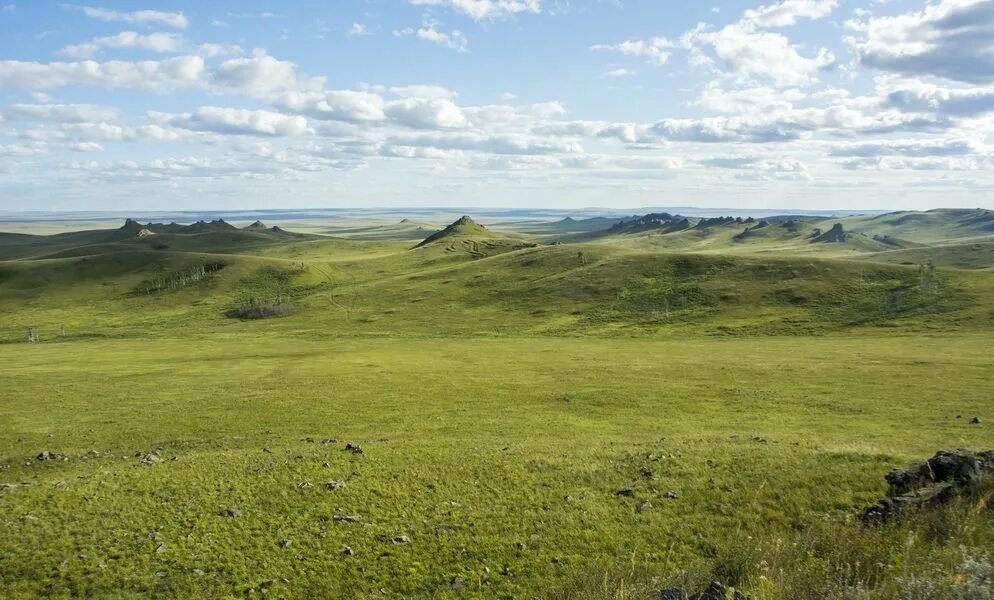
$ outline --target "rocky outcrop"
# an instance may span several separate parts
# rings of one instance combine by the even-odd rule
[[[909,510],[925,508],[944,504],[963,494],[968,493],[985,479],[994,476],[994,451],[978,452],[970,450],[942,450],[926,461],[891,471],[885,478],[890,486],[886,497],[863,511],[860,519],[869,523],[888,521]]]
[[[845,231],[841,223],[835,223],[829,231],[822,233],[820,233],[812,239],[812,243],[843,243],[848,239],[848,235]]]

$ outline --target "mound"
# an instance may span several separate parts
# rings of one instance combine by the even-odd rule
[[[429,236],[414,247],[419,248],[454,237],[500,237],[495,235],[485,227],[474,221],[471,217],[465,215],[443,229]]]
[[[263,231],[267,229],[267,227],[261,220],[257,220],[243,229],[250,230],[261,230]]]
[[[816,235],[811,241],[811,243],[843,243],[848,239],[848,235],[845,231],[841,223],[835,223],[829,231]]]

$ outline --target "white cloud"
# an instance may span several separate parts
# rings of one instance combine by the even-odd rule
[[[17,9],[16,5],[12,4],[8,4],[0,6],[0,14],[12,15],[16,14]]]
[[[215,93],[239,94],[261,98],[271,98],[290,90],[312,90],[321,88],[324,80],[300,75],[294,63],[276,59],[257,49],[252,57],[228,59],[211,68],[207,67],[203,56],[190,55],[180,56],[159,61],[112,61],[102,62],[88,61],[43,63],[5,60],[0,62],[0,86],[35,90],[74,86],[132,89],[162,93],[193,89],[199,89]]]
[[[467,127],[468,122],[462,110],[451,100],[444,98],[409,97],[401,100],[390,102],[385,106],[385,114],[400,125],[416,129],[455,129]]]
[[[477,21],[498,19],[522,13],[541,13],[542,0],[408,0],[412,5],[421,6],[436,6],[445,7],[467,15]]]
[[[197,87],[202,83],[205,72],[204,58],[193,56],[183,56],[160,61],[144,61],[140,62],[114,61],[100,63],[92,61],[43,63],[6,60],[0,62],[0,86],[29,89],[48,89],[76,85],[115,88],[131,88],[152,91],[167,91]]]
[[[59,52],[64,56],[76,59],[87,59],[91,57],[103,48],[145,50],[160,53],[168,53],[181,51],[186,45],[184,38],[178,34],[166,33],[155,33],[143,35],[133,31],[125,31],[113,36],[95,38],[85,43],[67,46]]]
[[[363,36],[371,34],[366,25],[359,23],[353,23],[350,27],[347,32],[349,36]]]
[[[182,13],[166,12],[151,10],[141,10],[130,12],[125,12],[108,9],[68,4],[61,4],[63,8],[79,11],[89,17],[107,22],[121,22],[151,24],[159,24],[178,29],[186,29],[189,25],[189,21]]]
[[[742,20],[753,24],[759,27],[784,27],[794,25],[800,19],[820,19],[829,15],[839,5],[839,0],[783,0],[779,3],[763,6],[753,10],[746,10]]]
[[[208,79],[210,86],[242,92],[258,97],[269,97],[284,90],[318,89],[324,81],[320,78],[306,78],[298,74],[296,65],[292,62],[279,60],[267,54],[264,50],[256,49],[251,57],[230,59],[223,62],[211,72]]]
[[[0,114],[7,120],[33,120],[78,123],[113,120],[117,118],[120,112],[118,108],[85,104],[15,104],[0,110]]]
[[[276,105],[280,110],[321,120],[338,121],[353,123],[382,121],[386,119],[384,112],[385,102],[382,97],[374,93],[348,90],[312,92],[288,92],[277,98]]]
[[[803,56],[787,37],[779,33],[758,30],[738,22],[716,31],[698,29],[688,33],[681,39],[685,45],[702,52],[706,47],[717,57],[725,71],[740,78],[758,77],[782,86],[801,85],[813,82],[821,71],[831,67],[835,61],[834,53],[822,47],[813,57]]]
[[[983,153],[983,147],[974,141],[965,139],[919,139],[915,140],[890,140],[838,145],[830,148],[830,155],[844,157],[869,157],[892,156],[922,157],[963,156]]]
[[[613,69],[606,72],[604,76],[611,77],[628,77],[637,74],[637,72],[631,69],[625,68],[616,68],[618,69]]]
[[[848,22],[847,26],[858,33],[849,41],[857,51],[861,64],[877,69],[912,75],[932,75],[952,80],[973,83],[994,83],[994,0],[941,0],[926,6],[922,11],[880,17],[862,16]]]
[[[93,142],[79,142],[81,143],[70,144],[69,149],[75,152],[103,152],[104,148],[100,144]]]
[[[425,18],[422,26],[416,30],[409,27],[392,31],[395,37],[415,36],[420,39],[434,43],[459,52],[467,52],[468,38],[459,30],[454,28],[451,32],[447,33],[438,29],[439,23],[429,18]]]
[[[648,41],[638,40],[629,40],[613,45],[606,45],[602,44],[591,46],[592,51],[609,51],[618,52],[627,56],[643,58],[655,65],[664,65],[671,56],[671,50],[674,46],[673,42],[665,38],[656,37]]]
[[[448,99],[452,100],[459,96],[457,92],[440,86],[432,85],[409,85],[405,86],[395,86],[390,88],[389,91],[396,96],[404,98]]]
[[[171,126],[190,130],[239,135],[288,136],[300,136],[310,133],[306,119],[299,116],[291,116],[276,112],[261,110],[249,110],[219,107],[201,107],[192,113],[169,117],[165,122]]]

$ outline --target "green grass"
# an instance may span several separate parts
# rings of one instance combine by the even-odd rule
[[[829,513],[852,511],[882,493],[882,472],[945,446],[982,446],[990,432],[956,417],[990,412],[986,387],[992,372],[986,337],[948,338],[858,338],[714,340],[451,340],[395,341],[227,340],[109,340],[0,347],[8,422],[0,438],[3,481],[31,483],[0,496],[3,515],[0,582],[9,594],[104,595],[115,591],[234,595],[271,578],[293,593],[371,594],[382,587],[407,595],[445,591],[448,580],[459,575],[490,595],[552,592],[575,572],[632,560],[658,571],[703,564],[708,549],[730,534],[784,535]],[[67,453],[69,462],[24,464],[43,449]],[[134,455],[161,445],[165,462],[147,468]],[[346,480],[346,488],[332,493],[321,488],[328,479]],[[361,457],[342,451],[347,440],[364,444]],[[336,523],[334,514],[358,515],[360,525]],[[229,520],[216,514],[232,505],[245,516]],[[638,499],[615,497],[621,487],[635,487]],[[645,499],[655,507],[637,514],[635,501]],[[388,543],[396,535],[409,535],[409,546]],[[346,544],[357,552],[352,558],[340,555]],[[162,540],[145,540],[150,531],[160,531]],[[286,550],[276,546],[284,538],[295,542]]]
[[[885,492],[884,473],[946,447],[990,448],[994,272],[975,264],[963,269],[942,265],[924,294],[918,267],[861,253],[853,261],[827,251],[769,252],[765,244],[668,251],[653,237],[522,248],[522,234],[459,235],[412,251],[406,225],[397,235],[356,229],[353,239],[309,237],[277,239],[172,234],[167,249],[148,245],[157,238],[108,242],[105,234],[72,233],[81,241],[18,239],[0,269],[0,482],[16,485],[0,492],[0,597],[234,597],[267,593],[274,597],[487,597],[634,598],[673,579],[721,577],[764,600],[797,597],[834,577],[840,548],[884,566],[905,561],[909,573],[926,573],[925,556],[948,575],[994,531],[990,511],[970,512],[963,525],[937,537],[929,520],[879,534],[858,531],[852,517]],[[237,307],[272,302],[292,304],[295,312],[278,319],[244,320],[224,316]],[[883,567],[858,571],[876,586],[866,598],[896,598],[896,572]],[[905,560],[905,541],[917,535],[915,561]],[[163,461],[148,467],[140,459],[158,447]],[[63,453],[67,461],[35,461],[42,451]],[[226,265],[208,276],[189,277],[213,262]],[[28,327],[41,335],[41,344],[24,343]],[[363,444],[361,456],[344,450],[349,442]],[[346,482],[341,490],[324,489],[329,480]],[[240,509],[241,517],[220,516],[227,507]],[[58,251],[64,258],[25,259]],[[804,547],[802,559],[782,549]]]

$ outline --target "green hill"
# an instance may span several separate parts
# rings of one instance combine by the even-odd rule
[[[476,258],[484,257],[529,247],[533,247],[537,244],[505,234],[492,231],[475,221],[470,217],[465,215],[443,229],[427,237],[415,246],[412,250],[433,250],[442,249],[447,253],[463,254]]]

